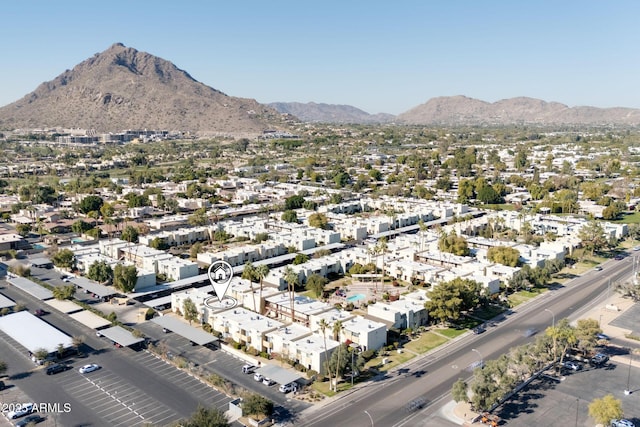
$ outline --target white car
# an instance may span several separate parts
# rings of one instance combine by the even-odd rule
[[[262,382],[264,378],[264,376],[259,373],[255,373],[253,378],[254,378],[255,381]]]
[[[279,392],[286,393],[288,393],[296,390],[297,387],[296,387],[295,383],[290,383],[286,384],[282,384],[279,388]]]
[[[271,386],[275,385],[276,383],[275,381],[269,378],[265,377],[262,381],[263,384],[270,387]]]
[[[87,373],[95,371],[101,368],[100,367],[100,366],[96,364],[88,364],[79,368],[79,373]]]
[[[24,416],[33,412],[35,412],[34,404],[32,403],[27,403],[23,404],[17,405],[17,409],[14,410],[7,413],[7,418],[12,419],[20,418],[20,417]]]

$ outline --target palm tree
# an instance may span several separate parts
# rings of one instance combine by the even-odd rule
[[[324,346],[324,351],[325,365],[327,369],[329,376],[329,380],[330,384],[329,387],[331,391],[332,376],[331,373],[331,369],[330,365],[328,361],[327,353],[326,336],[326,330],[328,326],[328,325],[325,319],[324,318],[320,320],[319,325],[321,331],[323,336]]]
[[[255,269],[255,276],[258,280],[259,278],[260,287],[260,291],[259,298],[260,308],[259,312],[262,313],[262,300],[263,284],[263,280],[269,273],[269,267],[265,264],[263,264],[258,266]]]
[[[255,311],[259,312],[256,305],[254,289],[253,288],[254,279],[256,278],[256,269],[252,263],[252,262],[248,261],[244,266],[244,268],[241,277],[246,280],[250,281],[250,287],[253,300],[253,307]]]
[[[295,309],[294,305],[295,301],[295,287],[298,283],[298,273],[293,270],[290,266],[287,266],[284,271],[284,278],[288,285],[289,298],[291,309],[291,319],[292,323],[295,322]]]
[[[381,292],[385,293],[384,292],[384,287],[385,265],[385,260],[384,256],[387,250],[387,244],[386,239],[382,238],[378,243],[376,246],[376,253],[380,255],[382,255],[381,288]]]
[[[418,222],[420,233],[420,250],[424,252],[424,235],[428,228],[422,219],[421,218]]]
[[[334,322],[332,330],[333,332],[333,339],[339,343],[338,352],[336,360],[335,376],[336,382],[336,392],[337,390],[337,386],[338,374],[341,360],[340,355],[342,346],[340,343],[340,334],[343,328],[342,320],[338,320]]]

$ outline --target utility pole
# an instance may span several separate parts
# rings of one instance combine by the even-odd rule
[[[625,388],[624,393],[625,395],[629,395],[631,394],[630,385],[630,379],[632,360],[633,354],[631,351],[629,354],[629,360],[628,377],[626,389]]]

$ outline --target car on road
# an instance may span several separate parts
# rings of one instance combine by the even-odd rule
[[[44,421],[44,418],[39,415],[35,414],[33,414],[28,416],[16,423],[16,427],[24,427],[31,426],[34,424],[40,423],[40,422]]]
[[[268,386],[272,386],[276,384],[276,382],[270,378],[264,377],[262,381],[263,384]]]
[[[47,312],[45,310],[41,309],[36,309],[34,312],[35,315],[38,316],[42,316],[47,314]]]
[[[529,328],[525,330],[523,334],[524,337],[530,337],[536,334],[539,331],[535,328]]]
[[[608,362],[609,358],[608,356],[602,353],[598,353],[592,357],[589,362],[592,366],[598,367],[603,365],[607,362]]]
[[[245,374],[249,374],[254,372],[257,368],[257,366],[250,364],[246,364],[242,366],[242,372]]]
[[[288,393],[296,390],[297,388],[295,383],[290,383],[286,384],[281,384],[278,390],[283,393]]]
[[[93,364],[88,364],[83,366],[79,368],[79,373],[89,373],[97,370],[100,369],[100,366],[96,364],[92,363]]]
[[[604,340],[609,341],[612,339],[609,336],[603,333],[598,333],[596,337],[597,337],[598,340]]]
[[[622,255],[617,255],[613,258],[616,260],[620,260],[624,259],[624,256]]]
[[[255,373],[253,379],[258,382],[262,382],[264,378],[264,376],[263,375],[259,373]]]
[[[31,413],[35,411],[34,404],[32,403],[26,403],[22,404],[16,405],[16,409],[7,413],[7,418],[12,419],[16,419],[22,417]]]
[[[611,421],[611,427],[635,427],[635,425],[632,421],[625,419],[615,419]]]
[[[603,267],[598,265],[599,266],[594,267],[594,270],[598,271],[602,271],[603,269]]]
[[[52,365],[47,367],[46,370],[46,374],[49,375],[53,375],[58,373],[63,372],[70,368],[69,366],[62,364],[54,364]]]
[[[561,364],[563,368],[575,371],[578,371],[582,369],[583,368],[581,364],[577,362],[573,361],[565,361]]]
[[[62,276],[61,279],[63,282],[69,282],[71,281],[71,277],[67,276]]]

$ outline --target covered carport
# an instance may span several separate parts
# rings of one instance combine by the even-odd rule
[[[53,353],[57,352],[60,345],[65,349],[73,347],[72,338],[46,322],[26,311],[21,311],[0,317],[0,330],[10,337],[30,352],[35,354],[40,349],[45,349],[48,353]]]
[[[202,346],[209,345],[218,341],[218,338],[211,334],[201,329],[191,326],[172,316],[160,316],[152,319],[153,322],[164,328],[184,337],[194,343]]]
[[[27,293],[40,300],[47,300],[53,298],[53,293],[48,289],[32,281],[22,277],[12,277],[8,279],[8,283],[18,288]]]
[[[99,329],[107,326],[111,324],[110,321],[92,312],[87,310],[83,310],[69,315],[70,317],[84,325],[92,329]]]
[[[2,294],[0,294],[0,309],[6,308],[10,308],[16,305],[14,301],[11,299]]]
[[[274,365],[265,365],[254,371],[260,374],[267,378],[269,378],[278,383],[282,385],[294,382],[301,378],[300,374],[294,371],[282,368],[278,366]]]
[[[170,308],[172,303],[172,297],[173,296],[169,295],[167,296],[161,297],[149,300],[143,303],[145,305],[153,309],[160,310],[162,310]]]
[[[120,326],[113,326],[113,327],[100,330],[100,334],[110,340],[118,346],[125,347],[130,347],[134,345],[139,343],[144,342],[144,338],[135,337],[132,333]]]
[[[83,288],[87,292],[93,294],[97,297],[105,301],[110,297],[119,293],[112,288],[105,286],[87,279],[83,277],[75,277],[69,281],[79,287]]]

